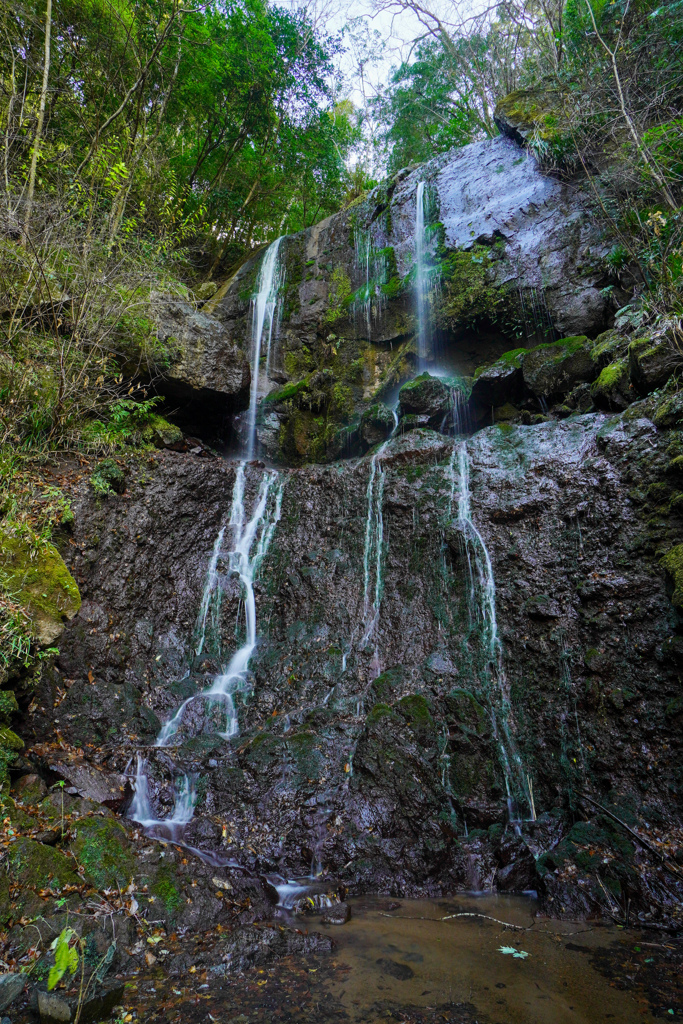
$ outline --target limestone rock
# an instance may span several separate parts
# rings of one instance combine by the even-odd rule
[[[361,419],[360,432],[362,441],[366,449],[371,448],[381,443],[389,437],[395,426],[395,419],[393,411],[387,406],[382,403],[377,403],[365,411]]]
[[[399,393],[399,401],[402,414],[413,414],[426,417],[430,425],[438,425],[450,408],[451,400],[450,390],[443,380],[425,372],[403,385]]]
[[[602,369],[597,379],[591,387],[591,396],[597,408],[613,411],[619,411],[625,409],[635,397],[633,387],[630,380],[628,362],[623,359],[609,364]]]
[[[522,360],[526,350],[521,349],[508,352],[499,360],[492,365],[475,373],[475,378],[472,388],[472,399],[486,407],[496,406],[511,402],[520,395],[523,389],[524,379],[522,368]]]
[[[45,647],[53,644],[62,633],[65,621],[73,618],[80,608],[81,600],[78,587],[57,550],[52,544],[41,545],[37,550],[31,550],[26,541],[0,530],[0,585],[15,597],[26,610],[32,621],[38,642]]]

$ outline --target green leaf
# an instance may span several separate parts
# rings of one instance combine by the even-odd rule
[[[528,952],[516,949],[516,948],[508,946],[502,946],[498,948],[500,952],[506,955],[511,955],[515,958],[524,959],[531,955]]]

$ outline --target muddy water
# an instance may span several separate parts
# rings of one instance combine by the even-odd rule
[[[475,1019],[510,1024],[590,1024],[610,1020],[624,1024],[651,1019],[631,995],[610,986],[610,982],[589,966],[587,953],[624,933],[588,925],[535,919],[533,902],[519,897],[484,897],[443,901],[400,901],[400,907],[390,911],[386,901],[352,901],[352,920],[334,931],[337,959],[351,967],[346,979],[328,983],[329,994],[345,1008],[350,1019],[381,1003],[427,1008],[452,1003],[474,1007]],[[524,958],[501,952],[499,947],[509,947],[530,954]],[[509,929],[485,917],[520,926],[523,930]],[[451,917],[458,914],[486,915],[481,917]],[[583,947],[569,950],[567,944]]]
[[[351,901],[352,919],[342,926],[324,926],[319,915],[287,919],[290,927],[331,935],[336,945],[330,955],[291,956],[237,975],[202,961],[201,950],[217,952],[221,942],[209,933],[194,945],[195,968],[169,972],[160,963],[155,970],[127,979],[124,1017],[135,1022],[193,1024],[215,1021],[225,1024],[348,1024],[379,1024],[384,1021],[400,1021],[406,1024],[582,1024],[653,1022],[658,1018],[679,1019],[679,1005],[673,1012],[661,1007],[655,1016],[637,976],[640,968],[629,960],[648,957],[642,935],[584,923],[551,921],[535,917],[535,901],[521,897],[461,897],[441,900],[400,900],[359,898]],[[529,954],[523,958],[499,951],[502,945]],[[629,992],[623,989],[624,976],[628,978]],[[602,973],[591,964],[603,963]]]

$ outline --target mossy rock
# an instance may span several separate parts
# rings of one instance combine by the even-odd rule
[[[661,562],[673,584],[673,590],[671,596],[672,603],[678,610],[683,610],[683,544],[679,544],[672,548],[661,560]]]
[[[630,381],[628,359],[622,359],[615,362],[610,363],[602,369],[597,379],[591,387],[591,397],[598,408],[610,411],[623,411],[636,396]]]
[[[82,881],[73,868],[73,862],[58,850],[27,838],[20,838],[17,842],[11,845],[8,852],[8,861],[11,874],[21,883],[39,888],[49,888],[57,889],[67,885],[81,885]]]
[[[579,384],[594,381],[599,370],[592,356],[592,347],[587,337],[583,336],[564,338],[554,343],[539,345],[524,354],[522,366],[524,382],[528,389],[539,398],[550,399],[555,398],[570,391]]]
[[[628,355],[631,379],[637,391],[642,395],[647,395],[665,385],[672,375],[683,369],[683,355],[674,342],[664,336],[655,338],[647,337],[634,340],[629,344]]]
[[[395,424],[395,419],[393,411],[383,403],[376,403],[362,414],[360,426],[360,434],[363,444],[367,449],[371,448],[387,439],[393,431]]]
[[[44,646],[52,644],[62,634],[64,621],[73,618],[80,608],[81,598],[77,585],[55,547],[51,544],[45,544],[33,550],[26,541],[0,530],[0,588],[25,608],[32,623],[37,641]]]
[[[0,691],[0,722],[7,724],[10,722],[11,718],[19,709],[16,697],[13,691]]]
[[[409,415],[426,416],[429,425],[438,426],[453,406],[453,391],[458,391],[465,397],[469,397],[469,388],[465,381],[459,378],[449,378],[443,379],[425,372],[403,385],[399,393],[400,408],[403,416]]]
[[[518,348],[504,353],[493,364],[476,368],[474,375],[474,382],[472,388],[472,398],[486,408],[507,404],[522,396],[524,381],[522,369],[523,360],[528,350],[524,348]]]
[[[532,135],[547,141],[553,140],[558,130],[558,126],[563,120],[563,95],[559,90],[544,88],[515,90],[497,102],[494,113],[494,121],[502,134],[522,144]]]
[[[89,877],[98,888],[124,887],[128,885],[135,872],[135,860],[130,850],[128,836],[122,824],[113,818],[95,816],[79,820],[71,826],[71,831],[75,833],[71,848],[78,862],[84,866]]]
[[[177,426],[171,423],[161,416],[154,416],[148,426],[144,428],[142,433],[143,439],[161,449],[170,447],[181,442],[184,436],[182,430]]]
[[[409,725],[418,738],[426,738],[426,735],[434,731],[434,721],[429,704],[422,694],[411,694],[400,699],[397,705],[397,709],[399,713]]]
[[[658,405],[653,415],[653,421],[658,428],[663,429],[671,428],[679,426],[683,423],[683,392],[679,392],[667,398]]]

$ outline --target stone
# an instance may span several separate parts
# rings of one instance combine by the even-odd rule
[[[522,396],[524,382],[524,378],[521,366],[525,349],[519,349],[506,354],[491,366],[475,372],[475,378],[472,388],[472,399],[487,407],[501,405],[512,402]]]
[[[537,346],[524,354],[522,362],[524,384],[536,397],[548,400],[569,392],[580,383],[593,381],[597,375],[598,369],[592,357],[590,343],[584,335],[560,340],[551,344]]]
[[[12,790],[17,799],[30,804],[37,804],[47,795],[48,791],[47,786],[43,779],[36,774],[29,774],[20,777],[13,785]]]
[[[194,289],[194,294],[197,299],[201,301],[205,301],[213,297],[218,289],[217,283],[212,281],[205,281]]]
[[[559,618],[561,614],[559,606],[555,600],[547,594],[541,594],[531,597],[526,601],[524,606],[526,613],[530,618],[540,620],[554,619]]]
[[[26,975],[20,974],[9,973],[0,975],[0,1012],[4,1011],[21,993],[24,989],[26,982]]]
[[[559,90],[547,88],[518,89],[498,101],[494,111],[494,121],[500,132],[504,135],[520,144],[526,144],[530,138],[535,141],[551,142],[557,135],[558,116],[560,120],[564,97]]]
[[[322,924],[335,925],[342,925],[348,922],[351,917],[351,908],[346,902],[341,902],[333,905],[324,911],[321,920]]]
[[[151,422],[143,431],[143,439],[148,440],[154,444],[159,448],[168,448],[182,443],[184,438],[183,431],[177,426],[171,423],[161,416],[154,416]]]
[[[629,344],[628,354],[631,379],[638,393],[644,396],[664,386],[672,375],[683,368],[683,354],[676,345],[666,334],[662,333],[658,336],[636,339]]]
[[[49,646],[55,642],[64,629],[64,622],[74,618],[81,606],[81,597],[75,581],[56,548],[51,543],[41,544],[36,550],[32,550],[27,541],[0,530],[0,586],[12,595],[25,609],[32,622],[38,642],[43,646]]]
[[[235,343],[221,321],[195,309],[185,301],[158,297],[153,306],[159,342],[166,347],[168,365],[162,368],[164,376],[164,393],[181,398],[212,403],[220,402],[223,412],[247,407],[251,377],[249,363],[241,347]]]
[[[426,372],[403,385],[399,393],[400,410],[402,415],[416,415],[420,417],[426,417],[427,424],[438,429],[450,410],[452,405],[451,389],[445,381]]]
[[[67,761],[55,761],[50,762],[50,770],[67,782],[77,795],[94,802],[115,809],[119,808],[122,802],[127,797],[126,788],[127,780],[124,776],[114,773],[99,771],[87,764],[69,764]]]
[[[626,409],[636,396],[629,375],[629,365],[627,359],[623,359],[609,364],[602,369],[597,379],[591,387],[591,397],[596,407],[610,411],[620,411]]]
[[[362,442],[366,450],[379,444],[388,438],[394,429],[396,421],[393,411],[387,406],[382,403],[377,403],[363,413],[360,426],[360,434]]]
[[[123,981],[112,978],[89,987],[81,1006],[78,1020],[84,1024],[93,1024],[108,1018],[113,1008],[121,1003],[125,987]],[[62,1024],[75,1020],[78,1009],[79,997],[77,993],[73,995],[60,992],[48,992],[38,987],[32,995],[32,1001],[39,1014],[41,1022],[45,1024]]]

